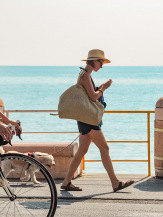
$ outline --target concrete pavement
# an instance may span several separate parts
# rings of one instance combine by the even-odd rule
[[[83,188],[83,191],[79,192],[68,192],[59,189],[63,180],[55,180],[57,188],[58,196],[58,205],[55,217],[56,216],[65,216],[63,217],[74,216],[86,217],[88,216],[93,217],[100,216],[104,217],[125,216],[130,216],[135,217],[139,216],[148,217],[163,216],[163,180],[157,179],[153,176],[149,177],[145,175],[118,175],[119,180],[127,180],[131,178],[136,182],[133,185],[116,193],[113,193],[110,181],[107,174],[85,174],[84,176],[74,179],[73,182],[74,184]]]

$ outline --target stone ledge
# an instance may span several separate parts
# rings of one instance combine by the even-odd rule
[[[72,144],[68,147],[67,146],[71,143],[35,143],[29,142],[25,143],[24,142],[20,143],[13,143],[13,146],[8,146],[10,145],[4,146],[3,145],[3,150],[4,148],[5,152],[13,150],[16,151],[23,153],[26,153],[31,151],[32,152],[42,152],[54,155],[55,153],[61,150],[66,147],[67,147],[66,149],[58,153],[57,156],[62,156],[73,157],[74,155],[77,151],[78,147],[78,143],[76,143],[76,142]]]
[[[78,143],[76,143],[76,142],[72,144],[64,150],[60,152],[57,154],[55,154],[56,152],[61,150],[70,144],[71,143],[34,143],[31,142],[27,143],[13,143],[13,146],[3,146],[5,152],[10,151],[16,151],[21,153],[34,152],[40,152],[47,153],[53,155],[56,165],[51,169],[47,168],[54,178],[63,179],[65,176],[69,168],[71,161],[78,149]],[[81,164],[78,169],[76,171],[73,178],[77,177],[80,173],[81,175]]]

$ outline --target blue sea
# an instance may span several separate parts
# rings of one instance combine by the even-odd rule
[[[57,110],[59,97],[67,88],[76,83],[77,78],[80,71],[79,67],[75,66],[40,66],[36,67],[30,66],[0,66],[0,97],[4,102],[6,110]],[[111,66],[104,66],[99,72],[93,72],[92,76],[97,87],[107,80],[111,78],[113,82],[111,87],[105,91],[104,95],[107,106],[106,110],[132,110],[136,111],[147,110],[155,110],[155,105],[158,99],[163,97],[163,67],[143,67],[125,66],[121,67]],[[147,114],[104,114],[102,127],[106,140],[114,141],[131,140],[147,140]],[[45,131],[49,132],[60,131],[71,131],[78,132],[76,121],[72,120],[64,120],[46,113],[10,113],[10,119],[20,119],[24,132],[37,131]],[[109,143],[111,157],[113,160],[128,159],[147,159],[147,143]],[[22,134],[23,142],[72,142],[78,134],[74,133],[72,134]],[[148,174],[147,163],[130,163],[115,162],[113,164],[116,173],[127,174]],[[86,163],[85,173],[105,173],[102,163]],[[151,154],[152,174],[154,174],[154,165],[153,161],[154,151],[154,114],[151,114]],[[91,160],[100,160],[100,156],[99,151],[93,143],[92,143],[85,158]],[[13,138],[14,142],[19,142],[18,138]]]

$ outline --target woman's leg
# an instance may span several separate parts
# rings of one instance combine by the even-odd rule
[[[88,134],[84,135],[80,134],[79,139],[79,148],[73,159],[71,163],[67,174],[62,184],[62,186],[67,186],[67,185],[71,180],[82,159],[83,157],[87,152],[91,142],[90,136],[89,138]]]
[[[91,137],[90,138],[95,144],[99,149],[100,151],[102,162],[110,178],[112,185],[113,189],[117,187],[119,185],[119,181],[116,176],[114,172],[114,171],[111,159],[109,153],[109,148],[104,136],[102,130],[92,130],[87,134]]]

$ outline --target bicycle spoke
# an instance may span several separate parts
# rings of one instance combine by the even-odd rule
[[[15,204],[14,209],[14,217],[15,217],[16,211],[15,212],[15,205],[16,207],[15,200],[14,203]]]
[[[11,201],[7,201],[6,203],[7,203],[5,207],[3,207],[0,211],[1,214],[2,212],[8,205]],[[4,201],[3,204],[1,205],[4,205]]]
[[[17,195],[17,196],[21,196],[26,193],[31,191],[36,188],[34,187],[31,188],[23,192],[22,191],[20,195],[20,193],[18,194]],[[50,192],[48,191],[46,190],[46,192]],[[47,197],[46,195],[45,197]],[[41,190],[42,192],[42,189]]]
[[[38,209],[39,207],[38,206],[34,206],[33,202],[34,203],[33,201],[31,205],[30,203],[31,209],[36,209],[34,208]],[[30,210],[24,207],[25,210],[27,210],[27,212],[31,214],[31,215],[35,217],[35,215],[34,215],[29,211]]]
[[[10,211],[11,201],[6,215],[7,217],[9,211],[9,209]]]
[[[5,197],[6,197],[6,193],[1,187],[0,189],[2,189],[4,193],[0,193],[0,196]]]
[[[17,206],[14,200],[15,207],[14,205],[14,209],[16,207],[17,210],[20,216],[22,217],[22,215],[21,215]]]
[[[25,166],[25,162],[24,165],[21,170],[20,177],[22,177],[23,172],[25,169],[24,170]],[[15,195],[16,193],[15,194],[16,189],[16,185],[17,186],[19,182],[19,180],[15,186],[14,191]],[[14,174],[14,172],[12,173]],[[13,175],[13,176],[14,176],[15,175]]]
[[[19,194],[19,196],[27,192],[29,191],[26,191],[20,194],[20,193],[23,189],[24,187],[23,186],[17,191],[16,195],[18,196]],[[32,191],[34,187],[32,187],[31,189]],[[25,186],[27,186],[26,184]]]
[[[14,154],[10,153],[11,154],[4,154],[0,160],[8,161],[12,160],[15,170],[11,172],[6,180],[9,181],[9,189],[13,194],[13,201],[10,200],[1,186],[0,187],[0,199],[3,204],[0,204],[0,215],[10,217],[8,216],[15,217],[37,217],[35,216],[44,217],[48,216],[53,217],[56,209],[57,203],[57,193],[54,181],[47,170],[44,166],[34,159],[27,156],[15,153]],[[41,183],[36,185],[31,181],[27,181],[21,180],[19,179],[28,176],[28,174],[24,174],[25,169],[28,170],[27,164],[32,165],[32,169],[37,169],[39,172],[39,178],[41,174]],[[19,167],[15,166],[19,165]],[[4,191],[4,195],[3,192],[1,192]]]

